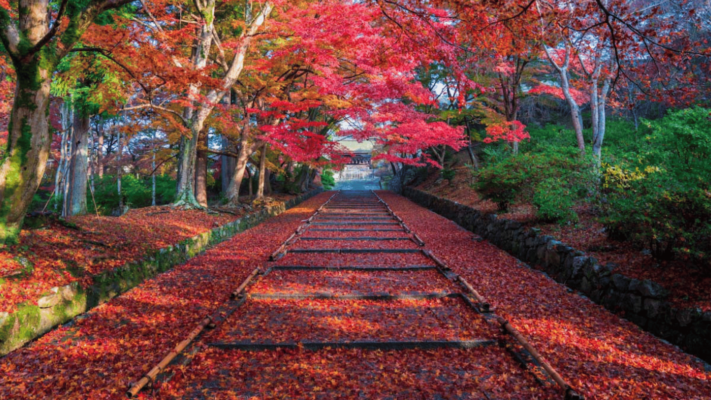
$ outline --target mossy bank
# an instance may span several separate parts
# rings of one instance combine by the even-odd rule
[[[319,193],[318,189],[282,203],[245,216],[241,218],[171,246],[161,249],[152,254],[146,255],[143,259],[94,276],[93,285],[83,288],[76,282],[60,287],[56,287],[37,300],[36,304],[20,304],[14,313],[0,312],[0,356],[5,355],[44,334],[52,329],[140,284],[144,281],[185,262],[215,245],[222,242],[247,229],[254,227],[272,216],[276,216]]]

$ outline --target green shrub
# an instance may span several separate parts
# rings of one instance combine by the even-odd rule
[[[609,188],[605,196],[604,208],[605,214],[602,220],[612,238],[628,240],[649,248],[654,256],[661,259],[671,259],[675,254],[709,265],[711,250],[711,193],[705,190],[684,185],[668,174],[661,171],[630,182],[626,187]]]
[[[176,180],[170,176],[166,175],[156,175],[156,202],[158,205],[165,204],[169,204],[174,202],[176,194]],[[152,185],[150,177],[146,177],[149,187]]]
[[[649,248],[654,256],[661,259],[668,259],[678,256],[703,264],[707,267],[711,266],[711,184],[708,178],[711,174],[711,125],[710,110],[697,107],[669,113],[661,120],[644,122],[646,134],[638,144],[638,151],[610,165],[603,164],[601,206],[604,213],[603,222],[612,237],[631,241]]]
[[[561,224],[574,223],[578,221],[578,214],[574,211],[575,201],[575,197],[567,183],[555,178],[550,178],[542,181],[535,187],[533,199],[533,203],[537,208],[537,217],[543,221],[554,222]]]
[[[536,186],[546,179],[554,178],[561,182],[571,194],[572,198],[581,198],[587,196],[590,187],[594,186],[594,175],[593,160],[589,158],[580,156],[575,148],[565,147],[549,147],[546,152],[536,153],[525,153],[500,159],[498,162],[489,162],[486,166],[475,172],[476,181],[474,187],[483,198],[496,202],[500,210],[504,211],[508,209],[509,205],[518,200],[532,201]]]
[[[332,190],[335,185],[334,172],[329,169],[327,169],[322,172],[321,177],[321,182],[325,190]]]
[[[507,158],[500,162],[490,164],[476,172],[476,180],[474,187],[483,198],[491,200],[497,204],[499,210],[506,211],[509,207],[517,198],[521,197],[523,192],[530,189],[530,183],[534,172],[530,167],[533,156],[529,154]]]
[[[445,168],[441,170],[441,175],[444,180],[447,180],[450,185],[452,184],[452,180],[455,178],[456,174],[456,170],[449,168]]]
[[[658,166],[666,170],[681,182],[694,186],[709,188],[709,177],[711,177],[711,130],[711,110],[698,107],[675,111],[658,121],[644,121],[652,133],[646,137],[647,149],[642,155],[641,162],[647,165]]]
[[[112,175],[105,175],[101,178],[96,177],[94,183],[95,190],[93,200],[88,189],[87,192],[87,202],[90,214],[95,212],[94,203],[94,199],[96,202],[96,208],[100,214],[109,214],[113,210],[117,208],[119,204],[116,177]],[[146,207],[152,205],[152,181],[150,176],[143,178],[137,178],[133,175],[124,175],[122,178],[122,195],[124,203],[134,208]],[[176,183],[174,179],[169,176],[156,176],[156,204],[168,204],[174,202],[176,187]]]

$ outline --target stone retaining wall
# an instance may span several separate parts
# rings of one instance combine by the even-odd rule
[[[207,249],[232,237],[236,234],[259,224],[270,217],[278,215],[321,192],[321,189],[316,189],[288,201],[245,216],[241,218],[171,246],[164,248],[139,260],[94,276],[92,286],[83,289],[77,282],[54,288],[34,304],[22,304],[14,313],[0,312],[0,356],[7,354],[56,327],[138,285],[144,281],[187,261]]]
[[[687,352],[711,363],[711,312],[703,312],[696,308],[680,309],[674,308],[666,299],[669,292],[653,281],[632,279],[616,273],[614,264],[600,265],[597,260],[546,235],[540,235],[536,228],[526,229],[518,222],[499,218],[492,214],[486,215],[470,207],[406,186],[402,194],[416,203],[452,220],[464,228],[477,234],[526,263],[539,266],[553,279],[585,294],[588,298],[615,313],[620,313],[625,318],[659,337],[679,346]]]

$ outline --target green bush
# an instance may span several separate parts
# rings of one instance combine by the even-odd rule
[[[534,156],[527,154],[518,156],[507,158],[500,162],[490,164],[476,172],[476,180],[474,187],[483,198],[491,200],[497,204],[499,210],[506,211],[509,207],[517,198],[521,197],[526,190],[530,189],[530,184],[534,172],[530,167],[532,161]]]
[[[711,122],[709,110],[697,107],[673,112],[658,121],[644,121],[648,133],[638,145],[638,152],[613,164],[603,164],[601,206],[604,213],[603,222],[612,237],[628,240],[649,248],[654,256],[661,259],[669,259],[675,256],[681,256],[709,266],[711,262],[711,184],[708,178],[711,174]]]
[[[483,198],[496,202],[500,210],[505,211],[515,200],[531,201],[537,186],[543,181],[550,178],[558,179],[571,194],[571,198],[581,198],[587,196],[589,188],[594,186],[594,174],[593,161],[589,158],[580,156],[574,147],[547,147],[547,152],[535,153],[525,153],[504,158],[497,156],[498,162],[490,162],[475,173],[476,180],[474,187]]]
[[[441,170],[441,175],[444,180],[447,180],[450,185],[452,184],[452,180],[455,178],[456,174],[456,170],[449,168],[445,168]]]
[[[542,181],[535,187],[533,199],[533,203],[537,208],[537,217],[543,221],[554,222],[561,224],[574,223],[578,221],[578,214],[574,211],[575,201],[575,197],[570,188],[566,183],[556,178],[550,178]]]
[[[112,210],[116,209],[119,204],[116,177],[112,175],[105,175],[101,178],[95,178],[94,185],[95,188],[93,200],[88,190],[87,196],[88,196],[87,202],[90,214],[95,212],[94,203],[94,199],[96,202],[96,208],[100,214],[110,214]],[[152,181],[150,176],[143,178],[137,178],[133,175],[124,175],[122,178],[122,192],[123,202],[133,208],[146,207],[152,205]],[[168,176],[156,176],[156,205],[173,203],[175,197],[176,185],[175,180]]]
[[[661,259],[669,259],[676,255],[681,255],[709,265],[711,248],[711,193],[705,190],[684,185],[667,174],[662,172],[653,174],[630,182],[626,188],[616,187],[607,191],[605,198],[605,215],[602,220],[612,238],[628,240],[649,248],[654,256]]]
[[[658,166],[666,170],[681,182],[695,186],[709,188],[711,173],[711,122],[711,110],[698,107],[675,111],[658,121],[643,121],[652,133],[646,137],[647,145],[647,151],[643,153],[641,162],[647,165]]]
[[[334,172],[329,169],[325,169],[321,175],[321,182],[325,190],[332,190],[335,185]]]

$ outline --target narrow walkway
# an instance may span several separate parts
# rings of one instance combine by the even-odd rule
[[[564,398],[565,392],[514,338],[503,333],[499,322],[478,294],[427,250],[426,244],[373,192],[342,192],[335,195],[298,229],[271,257],[273,261],[253,279],[243,292],[236,294],[236,302],[229,315],[189,350],[176,377],[165,375],[162,396],[172,398],[359,398],[436,399]]]

